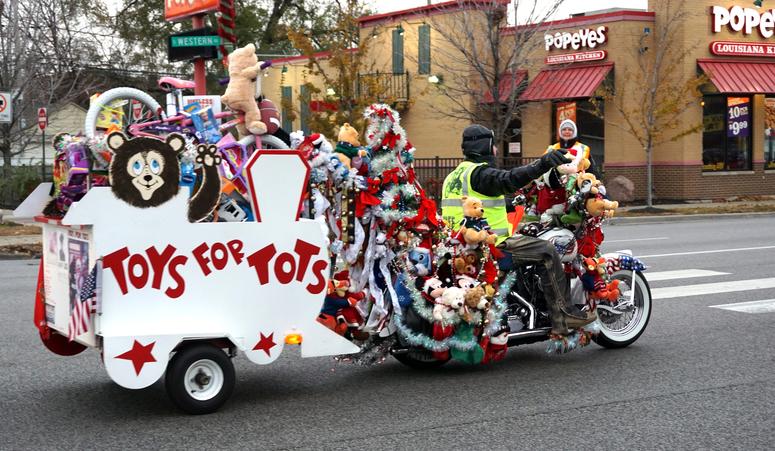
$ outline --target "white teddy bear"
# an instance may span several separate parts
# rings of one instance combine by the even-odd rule
[[[433,316],[436,321],[443,323],[450,323],[457,313],[457,310],[461,308],[464,304],[465,296],[465,292],[463,289],[456,287],[449,287],[444,290],[444,292],[439,299],[433,310]]]

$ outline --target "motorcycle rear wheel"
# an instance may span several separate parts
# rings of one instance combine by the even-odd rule
[[[593,337],[594,342],[603,347],[613,349],[626,347],[635,342],[645,330],[650,318],[652,307],[652,299],[649,285],[642,273],[638,271],[619,271],[611,275],[612,279],[620,280],[620,287],[635,290],[634,307],[632,311],[616,315],[598,308],[598,323],[600,327],[600,333]],[[622,296],[625,296],[624,289]]]

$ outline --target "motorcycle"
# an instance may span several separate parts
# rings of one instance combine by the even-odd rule
[[[652,299],[649,284],[643,272],[646,268],[628,249],[603,255],[610,281],[618,281],[618,295],[615,299],[596,300],[593,306],[597,312],[598,319],[590,329],[598,332],[590,337],[597,344],[605,348],[624,348],[637,341],[647,327],[652,312]],[[515,267],[516,281],[506,298],[507,306],[504,321],[508,321],[507,347],[523,345],[550,340],[551,323],[549,311],[542,288],[541,280],[534,265],[524,265]],[[409,346],[399,334],[398,345],[392,348],[391,353],[398,361],[413,368],[424,369],[435,368],[445,364],[450,359],[437,359],[438,354],[423,348]],[[538,233],[536,237],[552,242],[560,254],[563,263],[579,264],[581,257],[577,252],[577,238],[573,232],[564,227],[551,227]],[[428,335],[432,334],[432,324],[421,318],[410,306],[404,313],[405,323],[412,331]],[[579,276],[572,274],[568,280],[572,302],[579,306],[590,306]]]

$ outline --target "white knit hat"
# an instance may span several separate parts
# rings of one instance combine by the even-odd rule
[[[573,130],[573,134],[571,138],[576,138],[577,136],[577,127],[574,121],[570,119],[564,119],[560,124],[558,128],[558,136],[562,136],[560,131],[564,128],[572,128]]]

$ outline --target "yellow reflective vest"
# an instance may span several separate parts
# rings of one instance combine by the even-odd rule
[[[462,203],[462,196],[472,196],[481,199],[485,210],[484,215],[493,232],[499,236],[496,245],[500,243],[510,236],[510,230],[504,196],[489,196],[476,192],[471,186],[471,175],[474,169],[488,163],[476,163],[468,161],[462,161],[444,180],[442,195],[442,215],[444,220],[455,229],[459,228],[464,217]]]

